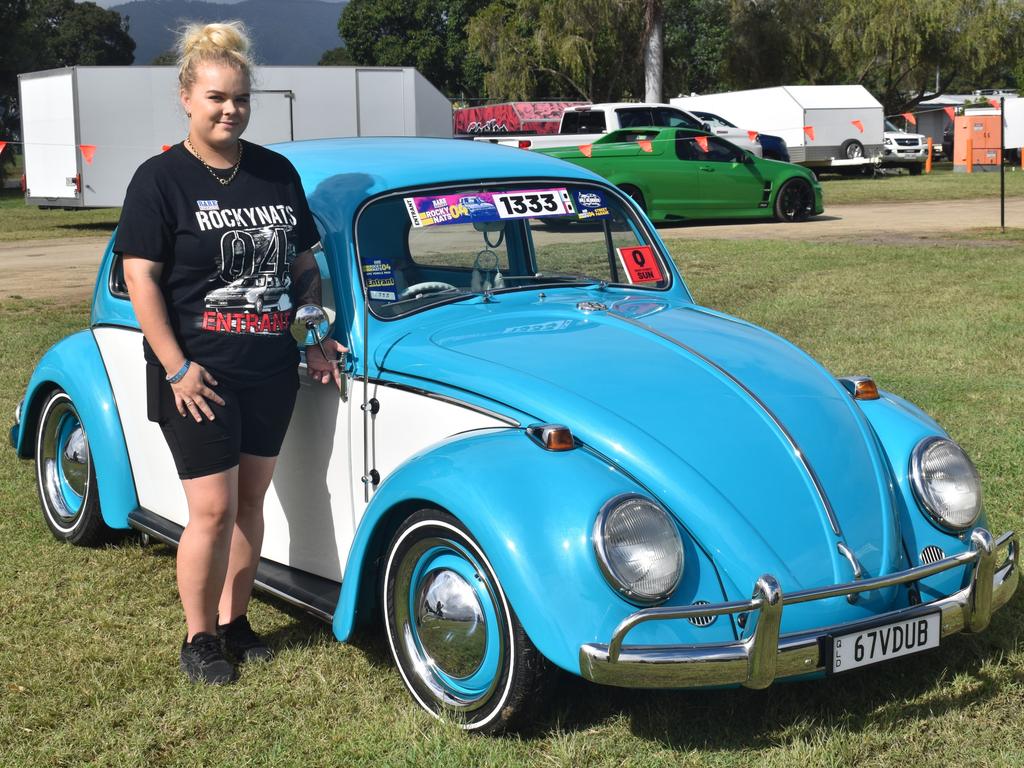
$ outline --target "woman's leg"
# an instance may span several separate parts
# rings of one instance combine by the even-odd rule
[[[237,508],[230,540],[230,553],[222,592],[219,597],[219,622],[225,624],[246,613],[262,546],[264,528],[263,511],[264,499],[272,478],[277,457],[265,457],[241,453],[237,479]]]
[[[210,475],[182,481],[188,503],[189,521],[181,537],[177,552],[177,577],[179,592],[185,614],[189,641],[198,632],[215,633],[217,608],[224,585],[229,559],[230,544],[238,505],[237,493],[239,470],[237,466],[228,470]]]

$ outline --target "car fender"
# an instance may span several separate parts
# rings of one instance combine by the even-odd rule
[[[911,403],[889,392],[879,389],[879,400],[857,400],[875,433],[891,469],[892,482],[895,486],[896,509],[899,515],[901,535],[912,565],[920,565],[920,553],[928,546],[938,546],[947,557],[970,550],[970,534],[974,527],[989,527],[983,510],[974,526],[959,534],[940,529],[920,506],[912,489],[909,473],[910,457],[915,446],[926,437],[935,436],[949,439],[949,435],[925,412]],[[947,595],[965,585],[963,581],[968,570],[955,569],[920,581],[922,596],[925,600]]]
[[[26,389],[22,420],[16,439],[16,449],[19,456],[26,458],[34,456],[37,421],[45,397],[57,387],[67,392],[72,399],[85,429],[98,485],[102,515],[105,523],[111,528],[128,529],[128,513],[139,506],[119,415],[102,357],[91,331],[84,330],[63,339],[46,352],[36,367]]]
[[[337,639],[347,641],[356,626],[370,620],[378,603],[379,575],[389,542],[404,518],[418,509],[434,506],[446,510],[467,526],[484,551],[506,595],[532,642],[550,661],[571,672],[579,674],[578,647],[585,642],[607,642],[618,622],[638,609],[612,589],[601,573],[590,536],[599,511],[609,499],[622,493],[650,494],[604,459],[584,447],[559,453],[545,450],[519,429],[484,430],[450,438],[407,461],[380,486],[360,522],[347,563],[333,626]],[[669,602],[724,599],[715,569],[692,541],[684,536],[684,552],[687,562],[682,582]],[[673,629],[649,625],[637,629],[630,642],[732,640],[736,636],[730,622],[722,621],[695,640],[693,627],[684,621]]]

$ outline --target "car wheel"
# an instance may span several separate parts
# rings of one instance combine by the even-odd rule
[[[774,210],[775,216],[779,221],[790,222],[804,221],[812,215],[814,210],[814,195],[811,186],[805,179],[797,178],[791,178],[782,185],[776,196]]]
[[[69,394],[59,389],[50,394],[43,405],[36,434],[35,454],[37,487],[44,519],[56,538],[81,546],[95,546],[107,540],[111,532],[102,519],[98,497],[98,489],[87,436],[76,408]]]
[[[841,145],[840,152],[841,157],[847,159],[855,159],[864,157],[864,148],[862,143],[855,139],[848,139]]]
[[[528,707],[533,710],[545,686],[547,663],[524,632],[480,546],[456,518],[439,510],[423,510],[411,516],[396,533],[388,549],[383,577],[384,615],[389,646],[407,689],[421,706],[436,717],[445,712],[461,722],[463,728],[492,734],[516,727]]]
[[[263,309],[264,305],[263,296],[258,296],[255,301],[254,305],[256,313],[261,313]]]
[[[620,186],[620,189],[635,201],[641,210],[647,213],[647,208],[644,196],[638,188],[632,185],[625,184]]]
[[[920,175],[922,174],[923,168],[922,164],[916,164],[908,167],[909,174],[913,176]]]

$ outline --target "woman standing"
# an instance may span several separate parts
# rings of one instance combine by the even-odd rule
[[[114,248],[123,255],[125,279],[144,337],[151,419],[159,422],[184,487],[190,517],[177,551],[177,579],[187,627],[179,665],[192,681],[227,683],[237,678],[232,661],[268,660],[273,653],[249,625],[246,615],[263,539],[263,503],[296,399],[298,354],[289,330],[293,306],[320,302],[320,274],[311,250],[319,239],[297,173],[285,157],[240,139],[249,121],[251,65],[244,26],[235,22],[189,26],[179,40],[180,99],[190,124],[186,140],[140,165],[127,191]],[[308,374],[324,384],[339,376],[336,366],[313,347],[307,349]],[[330,348],[339,353],[345,348],[332,339]]]

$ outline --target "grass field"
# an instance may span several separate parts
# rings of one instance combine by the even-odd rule
[[[26,240],[108,235],[116,227],[120,213],[120,208],[72,210],[42,210],[35,206],[27,206],[20,190],[0,190],[0,241],[7,242]]]
[[[826,206],[862,203],[946,200],[998,197],[1000,193],[999,172],[953,173],[951,164],[943,163],[932,174],[919,176],[899,175],[880,175],[873,178],[827,176],[821,180]],[[1024,171],[1017,167],[1008,166],[1005,173],[1006,196],[1018,197],[1024,195]]]
[[[639,692],[600,688],[566,676],[528,734],[498,740],[471,736],[420,713],[406,693],[379,634],[368,634],[350,646],[335,643],[327,627],[270,599],[255,600],[249,615],[280,653],[270,666],[245,671],[239,684],[221,689],[190,687],[176,670],[183,623],[175,591],[173,551],[159,544],[143,548],[134,536],[101,550],[79,549],[54,542],[39,516],[31,464],[17,460],[7,448],[0,452],[0,648],[0,764],[7,766],[269,765],[604,766],[739,766],[1024,765],[1024,653],[1021,648],[1022,598],[1014,598],[983,635],[951,637],[940,650],[836,679],[774,687],[766,691]],[[672,240],[669,244],[699,302],[757,321],[797,342],[837,373],[866,373],[927,409],[966,447],[981,471],[992,529],[1022,528],[1024,376],[1024,253],[999,245],[929,247]],[[5,427],[35,362],[49,344],[86,323],[87,307],[0,300],[0,413]]]

